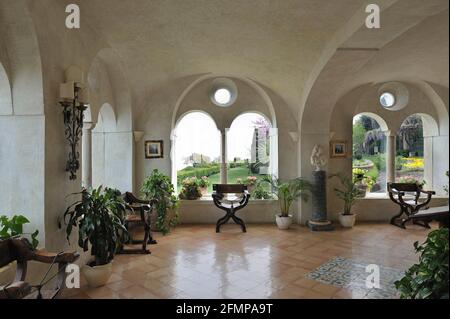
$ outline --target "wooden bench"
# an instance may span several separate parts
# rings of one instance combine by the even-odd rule
[[[126,192],[123,196],[123,198],[126,204],[126,208],[128,212],[125,217],[123,223],[128,230],[131,224],[143,226],[144,230],[144,240],[133,240],[129,234],[129,239],[128,244],[142,244],[142,248],[125,248],[122,243],[118,253],[121,254],[149,254],[151,253],[149,249],[147,249],[147,244],[154,244],[158,243],[152,238],[151,232],[150,215],[152,211],[155,201],[147,200],[143,200],[139,199],[130,192]]]
[[[428,223],[434,220],[439,222],[441,228],[442,227],[447,227],[448,229],[449,223],[449,207],[448,205],[446,206],[442,206],[429,208],[427,209],[421,210],[410,217],[410,218],[413,222],[416,221],[421,221],[427,224],[428,226]]]
[[[79,257],[78,252],[71,252],[51,253],[43,251],[39,251],[32,248],[29,242],[23,238],[11,238],[0,240],[0,267],[6,266],[15,261],[17,262],[16,273],[15,279],[10,283],[4,286],[0,286],[0,299],[20,299],[24,298],[37,299],[51,299],[55,298],[64,286],[65,282],[67,265],[75,262]],[[57,264],[58,268],[57,273],[49,278],[46,278],[49,273],[47,273],[38,285],[32,285],[26,281],[27,269],[28,261],[34,261],[51,265],[49,267]],[[41,289],[56,275],[56,286],[51,289]]]
[[[406,229],[405,225],[408,221],[412,221],[413,223],[424,227],[429,228],[429,224],[421,220],[411,220],[411,217],[427,206],[430,202],[432,197],[436,193],[433,191],[425,191],[419,185],[410,183],[387,183],[388,190],[390,199],[400,207],[399,213],[391,218],[390,224]],[[406,193],[413,193],[413,199],[409,201],[406,197]],[[426,198],[422,198],[421,195],[426,195]],[[407,218],[403,218],[404,215]]]

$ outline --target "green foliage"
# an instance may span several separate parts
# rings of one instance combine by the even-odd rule
[[[257,185],[253,190],[251,194],[251,198],[258,199],[272,199],[272,195],[261,185]]]
[[[449,231],[447,227],[430,232],[425,242],[421,245],[416,241],[414,245],[416,252],[421,254],[419,259],[419,263],[412,266],[405,274],[403,278],[395,282],[395,286],[399,290],[402,299],[449,299]]]
[[[206,176],[201,177],[198,181],[198,184],[200,188],[208,188],[211,184],[211,183],[208,177]]]
[[[199,183],[200,185],[200,180],[195,177],[190,177],[192,178],[187,178],[183,180],[182,184],[182,188],[180,193],[179,196],[181,199],[194,200],[199,198],[203,195],[201,193]]]
[[[340,182],[343,187],[343,189],[334,188],[336,194],[340,199],[344,201],[344,210],[343,215],[351,215],[351,209],[354,203],[360,192],[356,184],[352,177],[349,177],[341,173],[337,173],[339,174],[334,174],[330,176],[330,178],[337,177],[340,181]]]
[[[176,211],[178,207],[178,200],[175,195],[174,187],[169,177],[161,173],[155,168],[150,175],[145,179],[141,188],[141,192],[145,195],[145,198],[149,200],[154,199],[156,200],[155,208],[157,213],[156,228],[164,234],[167,234],[170,230],[170,226],[175,226],[177,223],[177,218],[178,216]],[[174,219],[166,222],[167,211],[173,209],[176,213]]]
[[[263,179],[257,183],[257,187],[261,187],[262,183],[269,183],[272,187],[272,191],[277,196],[280,207],[282,217],[287,217],[292,203],[300,198],[305,201],[309,200],[308,199],[308,192],[310,192],[313,186],[307,181],[299,177],[285,182],[283,182],[279,179],[271,175],[263,176]]]
[[[213,164],[206,164],[194,167],[190,166],[178,171],[177,174],[177,179],[178,183],[180,183],[185,179],[191,177],[201,178],[204,176],[208,177],[214,174],[220,173],[220,164],[216,163],[211,163]]]
[[[31,222],[28,219],[22,215],[15,215],[9,218],[3,214],[0,218],[0,240],[11,238],[13,237],[27,235],[23,231],[23,225]],[[39,231],[37,230],[30,234],[31,240],[31,244],[34,249],[36,249],[39,243],[37,239]]]
[[[81,195],[81,200],[76,201],[68,207],[64,214],[64,221],[66,221],[66,228],[67,240],[70,241],[70,236],[74,227],[78,227],[78,245],[86,252],[89,248],[89,244],[91,244],[91,255],[95,257],[95,265],[103,265],[109,263],[114,257],[116,250],[120,243],[120,238],[121,234],[128,233],[122,222],[125,211],[125,204],[121,196],[120,191],[113,189],[100,186],[96,189],[82,191],[72,195]]]
[[[357,152],[361,152],[363,148],[363,143],[364,145],[366,131],[364,127],[361,122],[357,121],[353,126],[353,144],[355,147],[355,151]]]

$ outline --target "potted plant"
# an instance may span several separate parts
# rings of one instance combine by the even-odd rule
[[[4,215],[0,217],[0,241],[5,240],[10,238],[21,237],[30,237],[30,239],[26,238],[27,240],[35,250],[40,242],[36,239],[40,231],[36,230],[32,233],[24,233],[23,226],[24,225],[29,223],[29,220],[25,217],[21,215],[15,215],[10,218]],[[15,273],[15,269],[14,263],[10,264],[0,268],[0,284],[10,282],[12,278],[14,278]]]
[[[395,286],[400,293],[402,299],[449,299],[449,228],[440,228],[429,233],[425,242],[421,245],[417,242],[413,243],[416,253],[420,253],[419,263],[412,266],[405,274],[403,278],[395,282]]]
[[[251,194],[251,198],[261,200],[265,200],[272,199],[272,197],[270,193],[261,185],[258,183]]]
[[[202,176],[198,181],[198,185],[199,185],[202,196],[206,196],[208,193],[208,187],[209,187],[211,183],[208,177],[206,176]]]
[[[354,168],[352,171],[353,176],[353,180],[355,184],[359,191],[358,197],[362,198],[365,197],[367,192],[368,186],[365,182],[366,178],[367,178],[366,174],[366,170],[359,168]]]
[[[247,177],[244,181],[240,178],[237,178],[237,183],[239,184],[243,184],[247,186],[247,191],[250,193],[252,193],[253,189],[256,187],[257,181],[257,177],[253,176],[247,176]]]
[[[343,187],[342,189],[334,188],[335,192],[338,197],[344,202],[344,209],[343,213],[339,215],[339,220],[342,226],[350,228],[354,226],[356,219],[356,214],[353,214],[351,210],[356,198],[358,198],[360,191],[357,186],[355,181],[351,178],[341,173],[331,175],[330,178],[337,177]]]
[[[194,176],[195,177],[185,178],[182,182],[182,188],[179,195],[180,199],[191,200],[195,200],[201,197],[202,197],[202,195],[199,184],[199,180]]]
[[[98,287],[104,285],[109,279],[112,273],[112,263],[116,250],[120,244],[120,238],[128,232],[122,223],[125,210],[125,204],[121,196],[120,191],[100,186],[96,189],[88,190],[84,189],[79,193],[73,195],[81,195],[81,199],[76,201],[68,207],[63,216],[66,226],[67,239],[70,243],[70,236],[75,226],[78,228],[78,244],[84,251],[88,251],[90,244],[93,258],[86,266],[82,267],[81,271],[87,281],[89,286],[94,287]]]
[[[169,177],[161,173],[156,168],[152,172],[144,181],[141,191],[144,195],[146,199],[150,200],[152,199],[156,201],[151,220],[152,230],[156,231],[160,231],[164,234],[167,234],[170,230],[170,228],[176,225],[178,219],[177,210],[179,203],[175,193],[174,187]]]
[[[280,230],[281,229],[288,229],[292,223],[293,217],[289,213],[292,203],[300,198],[305,201],[309,198],[307,192],[311,190],[311,184],[307,181],[301,178],[297,178],[284,182],[277,178],[269,175],[263,177],[262,181],[257,185],[261,185],[263,183],[268,183],[271,185],[272,191],[277,197],[280,208],[280,214],[276,214],[276,222]]]

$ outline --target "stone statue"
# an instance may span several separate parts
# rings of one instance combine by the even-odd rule
[[[322,169],[326,164],[326,160],[323,154],[323,150],[321,146],[319,145],[315,145],[312,152],[311,157],[311,164],[314,168],[315,171],[321,171]]]

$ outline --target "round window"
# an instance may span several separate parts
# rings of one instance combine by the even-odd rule
[[[222,106],[226,106],[227,105],[231,102],[232,96],[231,92],[228,89],[224,88],[220,88],[215,91],[213,96],[216,103],[217,104]]]
[[[396,102],[395,96],[391,93],[387,92],[385,92],[380,95],[380,103],[383,107],[388,108],[390,108],[394,106]]]

